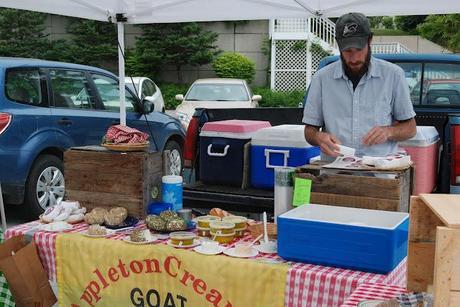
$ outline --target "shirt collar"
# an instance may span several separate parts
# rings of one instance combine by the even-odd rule
[[[367,77],[365,78],[376,77],[381,77],[381,69],[379,64],[372,55],[371,58],[370,65],[368,71],[365,76]],[[340,59],[336,62],[336,66],[334,72],[333,78],[336,79],[345,78],[343,79],[348,80],[348,78],[344,72],[343,69],[342,64],[342,60]]]

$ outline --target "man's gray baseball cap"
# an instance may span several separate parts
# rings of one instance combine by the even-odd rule
[[[340,51],[343,51],[347,49],[352,48],[363,49],[366,45],[369,39],[372,35],[370,28],[370,24],[368,19],[364,15],[360,13],[349,13],[344,15],[343,15],[337,20],[336,25],[336,39],[339,46]]]

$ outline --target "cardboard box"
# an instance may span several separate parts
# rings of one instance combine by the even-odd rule
[[[409,245],[407,266],[407,287],[409,291],[417,291],[434,292],[434,306],[460,306],[460,195],[440,194],[420,194],[419,197],[412,197],[410,207]]]
[[[98,146],[89,146],[71,148],[64,153],[64,169],[66,181],[66,199],[79,201],[81,205],[90,210],[95,207],[112,207],[117,206],[126,207],[129,215],[139,218],[144,218],[149,201],[160,199],[161,179],[163,172],[163,164],[161,152],[114,152]],[[157,195],[152,200],[152,190]]]
[[[414,170],[410,167],[400,170],[385,171],[379,170],[348,170],[344,171],[333,169],[323,169],[320,164],[315,163],[303,166],[297,169],[295,177],[308,178],[312,180],[312,190],[310,203],[321,204],[380,210],[408,212],[410,196],[412,190]]]

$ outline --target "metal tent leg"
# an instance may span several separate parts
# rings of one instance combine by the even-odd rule
[[[1,220],[3,231],[5,231],[7,227],[5,211],[3,199],[1,186],[1,182],[0,184],[0,212]]]

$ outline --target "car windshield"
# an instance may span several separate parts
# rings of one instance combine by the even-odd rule
[[[243,84],[194,84],[188,93],[185,99],[195,101],[245,101],[249,100],[247,92]]]

